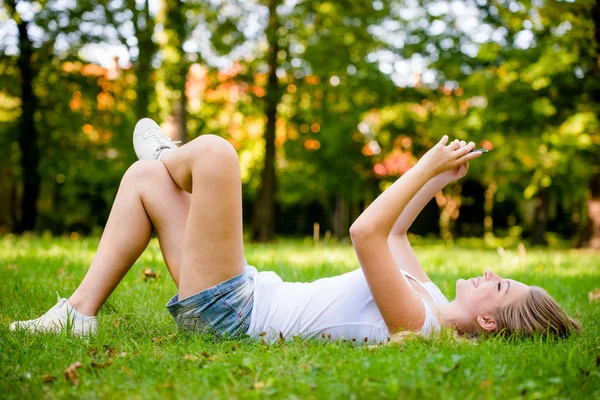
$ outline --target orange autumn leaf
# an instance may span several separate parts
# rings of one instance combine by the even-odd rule
[[[82,362],[78,361],[69,366],[64,372],[65,379],[73,385],[76,386],[79,384],[79,375],[77,371],[78,368],[82,367]]]

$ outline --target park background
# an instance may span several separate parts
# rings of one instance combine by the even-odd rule
[[[218,398],[395,399],[600,398],[600,252],[579,247],[600,248],[600,1],[503,0],[433,1],[344,0],[330,1],[286,0],[0,0],[0,392],[3,399],[44,398]],[[242,170],[246,259],[260,270],[274,271],[285,281],[307,282],[360,268],[347,234],[353,219],[443,135],[475,142],[491,151],[471,163],[468,175],[438,193],[411,227],[411,241],[425,271],[450,300],[454,297],[457,278],[480,276],[486,267],[523,283],[544,287],[583,328],[582,333],[560,341],[547,337],[464,340],[447,337],[376,346],[359,346],[363,342],[293,339],[270,345],[252,340],[220,341],[179,331],[164,305],[176,292],[154,238],[98,314],[98,335],[85,340],[68,335],[32,335],[8,330],[10,322],[40,317],[60,296],[68,297],[77,287],[91,264],[123,172],[136,160],[131,135],[139,117],[153,117],[173,139],[185,142],[206,133],[224,136],[238,151]],[[316,222],[319,226],[319,242],[312,239]]]
[[[472,163],[468,176],[438,193],[410,230],[414,234],[440,237],[447,241],[461,237],[512,238],[537,244],[600,247],[600,5],[594,1],[413,1],[355,1],[88,0],[28,1],[4,0],[0,5],[0,227],[2,233],[31,231],[80,235],[99,234],[106,220],[122,174],[135,159],[131,134],[138,118],[154,117],[169,136],[184,143],[207,132],[225,137],[238,151],[242,168],[245,226],[251,240],[270,241],[277,235],[312,235],[316,221],[321,234],[346,239],[350,224],[371,201],[411,166],[443,133],[492,150]]]

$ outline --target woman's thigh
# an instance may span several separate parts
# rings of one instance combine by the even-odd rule
[[[191,195],[176,185],[163,163],[159,161],[144,160],[137,163],[146,163],[145,170],[147,175],[142,183],[141,197],[144,208],[150,219],[157,234],[163,258],[175,283],[179,288],[179,278],[185,230],[191,199]]]
[[[166,153],[163,159],[170,174],[179,185],[192,193],[185,231],[182,242],[179,293],[182,299],[223,282],[241,273],[244,269],[241,176],[238,157],[234,148],[223,138],[213,135],[203,135],[173,152]]]

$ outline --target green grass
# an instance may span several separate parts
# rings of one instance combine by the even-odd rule
[[[571,314],[583,323],[583,335],[556,342],[545,339],[512,341],[498,339],[482,340],[475,343],[451,340],[406,342],[400,345],[367,348],[348,343],[329,343],[293,341],[268,347],[252,340],[215,342],[201,336],[180,334],[164,306],[175,291],[154,240],[101,311],[99,317],[99,335],[88,340],[63,335],[31,335],[8,332],[8,324],[14,320],[35,318],[56,303],[55,289],[65,298],[76,288],[92,258],[97,244],[97,239],[17,238],[9,236],[0,240],[0,398],[249,398],[507,398],[600,398],[600,303],[589,303],[587,293],[600,286],[600,254],[566,250],[530,249],[526,257],[520,257],[517,250],[506,250],[503,256],[479,243],[465,242],[448,247],[439,242],[419,241],[415,249],[427,272],[449,298],[453,297],[456,278],[478,275],[487,267],[526,283],[544,286]],[[359,267],[350,244],[334,244],[313,247],[309,241],[283,240],[273,245],[248,245],[245,250],[248,261],[260,270],[274,270],[285,280],[307,281],[348,271]],[[65,368],[77,361],[81,362],[79,386],[73,386],[63,375]],[[163,276],[145,281],[142,271],[147,266]],[[57,380],[42,382],[46,373]]]

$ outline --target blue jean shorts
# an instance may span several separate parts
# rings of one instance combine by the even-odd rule
[[[254,281],[252,271],[257,271],[245,262],[245,271],[215,286],[206,289],[180,301],[177,294],[166,304],[167,308],[175,320],[180,329],[190,331],[207,334],[211,334],[220,338],[230,338],[243,336],[249,328],[254,301]]]

